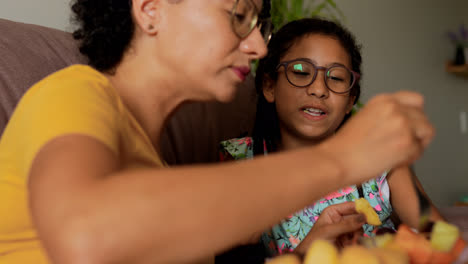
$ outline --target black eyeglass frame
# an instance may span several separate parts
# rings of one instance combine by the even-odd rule
[[[337,94],[344,94],[349,92],[353,87],[356,82],[360,77],[360,74],[354,71],[353,71],[342,65],[333,65],[328,67],[318,66],[314,64],[311,60],[304,58],[298,58],[300,59],[295,59],[287,61],[281,62],[277,65],[276,70],[277,72],[284,65],[284,73],[288,82],[292,85],[296,87],[302,88],[310,86],[316,79],[319,70],[323,70],[325,72],[324,77],[324,82],[327,88],[331,91]],[[309,83],[305,85],[300,86],[295,84],[290,80],[288,76],[287,71],[289,64],[299,61],[308,63],[312,65],[314,69],[314,75]],[[353,77],[352,84],[351,82],[350,86],[347,91],[339,92],[335,91],[329,87],[326,79],[327,77],[327,72],[334,68],[343,68],[347,70]]]

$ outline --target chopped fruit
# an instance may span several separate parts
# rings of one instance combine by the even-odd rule
[[[362,246],[357,245],[353,245],[343,249],[343,250],[340,257],[340,264],[352,264],[356,263],[365,264],[378,264],[380,263],[378,258],[377,255],[373,254],[370,250]],[[319,263],[326,263],[324,262],[316,262]]]
[[[377,247],[380,248],[382,248],[386,246],[391,242],[394,240],[394,234],[386,233],[386,234],[374,237],[375,242]]]
[[[360,237],[359,242],[363,245],[368,248],[383,248],[385,247],[393,241],[395,235],[390,233],[386,233],[383,235],[379,235],[372,237]]]
[[[269,264],[301,264],[301,261],[297,255],[289,254],[285,254],[280,256],[279,256],[267,261],[266,263]]]
[[[375,237],[360,237],[358,241],[359,241],[359,245],[360,244],[367,248],[373,248],[377,247],[377,244],[375,240]]]
[[[370,205],[368,201],[364,198],[359,198],[359,199],[355,201],[355,207],[357,212],[359,213],[363,213],[365,216],[368,224],[375,225],[373,226],[378,226],[382,225],[382,224],[377,214],[374,210]]]
[[[444,222],[436,222],[431,233],[431,240],[435,238],[436,244],[435,248],[428,238],[426,233],[419,233],[408,226],[404,224],[399,225],[397,232],[395,234],[387,233],[373,237],[362,237],[358,240],[362,245],[353,245],[345,247],[340,253],[332,242],[324,240],[318,240],[314,241],[307,251],[302,264],[347,264],[351,263],[368,264],[441,264],[462,263],[468,264],[466,256],[468,243],[458,236],[455,241],[445,239],[459,233],[458,227]],[[274,258],[266,264],[301,264],[301,259],[297,255],[288,254]]]
[[[396,243],[392,246],[396,245],[405,251],[406,251],[409,256],[411,263],[415,264],[424,263],[430,263],[431,257],[433,250],[431,244],[425,237],[421,235],[416,233],[412,230],[407,225],[401,224],[398,229],[393,242]]]
[[[453,263],[456,259],[456,257],[449,253],[448,252],[434,251],[431,257],[430,264],[448,264]]]
[[[443,221],[437,221],[435,224],[431,233],[431,244],[434,249],[444,252],[450,252],[453,247],[460,236],[460,232],[456,226]]]
[[[410,262],[409,258],[406,252],[400,249],[379,248],[375,248],[371,250],[373,251],[373,253],[377,256],[381,264],[409,264]]]
[[[325,240],[315,240],[312,244],[307,251],[305,255],[304,262],[302,263],[307,264],[326,263],[331,264],[338,264],[338,251],[336,247],[330,242]]]
[[[459,237],[452,249],[451,252],[451,254],[457,257],[461,254],[466,247],[468,247],[468,243],[460,237]]]

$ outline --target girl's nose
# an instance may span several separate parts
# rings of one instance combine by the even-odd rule
[[[306,87],[306,91],[308,95],[313,95],[319,98],[324,98],[328,97],[330,91],[329,90],[326,85],[324,76],[322,75],[326,73],[321,73],[321,71],[319,71],[315,79],[310,85]]]

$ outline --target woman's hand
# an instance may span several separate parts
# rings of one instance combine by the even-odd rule
[[[419,158],[434,136],[434,129],[423,112],[424,98],[418,93],[401,91],[393,94],[379,95],[370,100],[362,110],[345,124],[334,137],[322,144],[322,150],[331,153],[333,157],[337,157],[337,163],[343,166],[343,170],[349,177],[350,182],[344,184],[355,184],[366,180],[388,170],[404,165],[409,165]]]
[[[332,205],[324,209],[317,221],[304,239],[294,251],[300,254],[304,254],[311,244],[317,239],[329,240],[335,243],[339,247],[343,247],[346,245],[352,244],[362,233],[362,225],[365,224],[365,216],[356,212],[354,202],[346,202],[344,203]]]

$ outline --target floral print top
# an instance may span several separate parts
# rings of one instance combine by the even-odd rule
[[[273,256],[293,251],[306,236],[324,209],[331,205],[355,200],[359,198],[359,190],[354,184],[331,193],[302,210],[291,215],[281,221],[281,223],[264,232],[261,239],[268,250],[270,255]],[[380,219],[383,223],[381,227],[396,229],[390,218],[392,208],[389,200],[390,196],[388,184],[386,179],[387,173],[383,174],[362,184],[362,193],[377,213]],[[249,137],[233,139],[221,142],[220,161],[231,159],[238,160],[249,159],[253,159],[253,139]],[[365,236],[371,236],[375,234],[375,227],[367,224],[363,226]],[[264,147],[265,155],[267,153]]]

